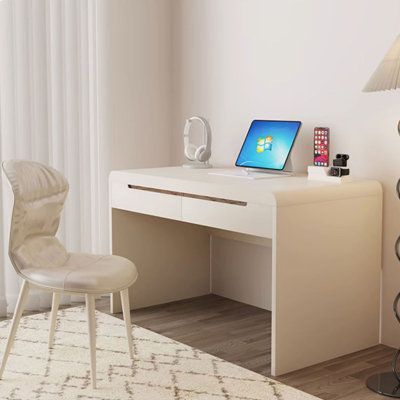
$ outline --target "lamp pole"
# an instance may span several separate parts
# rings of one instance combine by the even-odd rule
[[[372,92],[396,89],[400,88],[400,37],[399,35],[371,77],[364,89],[365,92]],[[367,378],[366,384],[368,388],[375,392],[388,397],[400,398],[400,372],[397,367],[399,356],[400,358],[400,347],[395,353],[393,357],[391,371],[375,374]],[[400,323],[400,315],[398,309],[400,298],[400,291],[396,296],[393,303],[393,309],[396,320]],[[400,235],[395,242],[395,255],[400,263]],[[400,199],[400,178],[396,185],[396,190],[398,198]],[[397,127],[400,136],[400,120]]]

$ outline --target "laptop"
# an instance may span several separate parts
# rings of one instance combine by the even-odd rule
[[[251,124],[236,161],[235,166],[240,168],[213,170],[208,174],[216,175],[233,176],[254,179],[259,179],[282,176],[287,162],[301,126],[301,121],[261,120],[254,120]]]

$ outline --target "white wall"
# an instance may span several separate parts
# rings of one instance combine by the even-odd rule
[[[218,236],[213,236],[211,242],[211,292],[229,298],[248,304],[270,310],[272,309],[272,246],[268,245],[262,246],[242,241],[233,240]]]
[[[172,111],[171,92],[171,0],[119,0],[117,1],[108,1],[109,13],[109,55],[110,97],[108,102],[111,113],[111,164],[113,169],[120,169],[168,165],[171,159],[171,115]]]
[[[181,131],[184,119],[194,114],[203,115],[209,119],[213,130],[213,163],[232,165],[251,120],[257,118],[301,119],[304,125],[293,155],[296,170],[302,171],[312,161],[312,134],[314,126],[325,125],[331,127],[332,153],[346,152],[351,155],[350,166],[353,176],[377,178],[383,183],[385,191],[384,208],[383,307],[383,342],[392,345],[399,345],[398,327],[392,315],[391,303],[400,287],[400,268],[393,251],[393,244],[400,231],[400,204],[395,195],[394,186],[400,174],[400,139],[396,132],[397,121],[400,117],[400,92],[366,94],[360,91],[392,42],[399,32],[400,4],[397,0],[330,0],[176,0],[172,3],[173,87],[174,118],[173,123],[173,160],[177,163],[182,161]]]

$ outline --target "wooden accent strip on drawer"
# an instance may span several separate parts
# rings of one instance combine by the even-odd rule
[[[203,200],[223,203],[241,206],[247,206],[247,202],[216,197],[200,195],[182,192],[160,189],[136,185],[128,184],[128,188],[132,189],[145,191],[164,194],[172,195]]]

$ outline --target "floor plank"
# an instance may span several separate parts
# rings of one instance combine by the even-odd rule
[[[270,376],[271,322],[271,312],[214,295],[200,297],[134,311],[131,313],[133,323],[231,362],[266,376]],[[377,346],[278,377],[280,381],[326,400],[382,400],[383,397],[369,391],[365,386],[365,379],[372,374],[389,370],[394,349],[381,345]],[[109,297],[96,300],[96,308],[109,314]],[[115,314],[115,316],[122,319],[122,314]]]
[[[139,310],[132,312],[132,320],[136,324],[244,367],[267,376],[270,376],[271,320],[271,312],[213,295],[200,297]],[[394,349],[381,345],[278,377],[278,380],[326,400],[380,400],[383,398],[365,388],[365,378],[373,373],[389,370]],[[109,312],[109,299],[103,299],[98,302],[98,307],[105,312]]]

